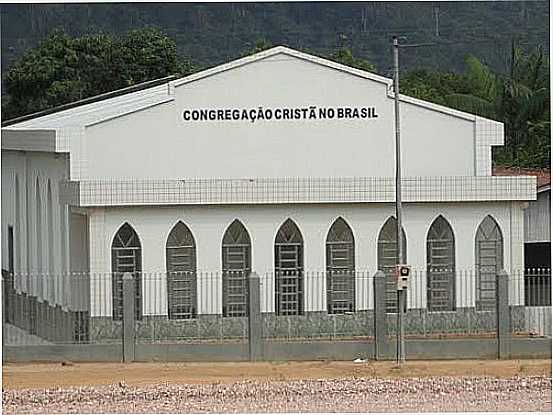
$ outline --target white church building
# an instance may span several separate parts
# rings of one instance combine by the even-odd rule
[[[281,46],[185,77],[15,121],[2,127],[2,268],[16,274],[15,290],[64,307],[86,310],[91,316],[120,318],[120,300],[115,294],[122,272],[135,272],[138,283],[137,303],[140,316],[155,315],[172,319],[193,319],[201,315],[244,316],[247,291],[240,276],[251,271],[274,277],[270,286],[263,286],[262,312],[291,315],[313,312],[340,313],[371,309],[373,301],[367,281],[358,275],[390,270],[395,261],[395,183],[394,98],[392,80]],[[503,124],[491,120],[401,95],[402,183],[406,261],[423,278],[421,295],[410,296],[407,307],[442,312],[463,308],[485,309],[494,305],[495,273],[503,268],[510,272],[523,269],[524,207],[537,196],[535,177],[494,177],[491,172],[492,146],[504,145]],[[301,278],[311,272],[327,272],[326,284],[305,284]],[[523,285],[511,286],[513,302],[523,299]],[[86,287],[75,283],[74,273],[91,275]],[[206,272],[218,277],[209,287],[200,276]],[[108,275],[112,284],[101,284],[95,275]],[[163,275],[154,283],[141,277],[150,274]],[[48,274],[54,278],[28,277]]]

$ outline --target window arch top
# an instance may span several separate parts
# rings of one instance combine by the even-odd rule
[[[454,240],[454,236],[452,227],[446,219],[440,214],[434,221],[431,225],[427,237],[428,240]]]
[[[334,222],[329,230],[327,237],[327,243],[334,242],[354,242],[353,232],[351,228],[343,218],[339,217]]]
[[[278,231],[276,236],[275,243],[280,244],[303,244],[303,238],[299,229],[293,220],[287,219],[281,226]]]
[[[130,224],[126,223],[120,227],[118,231],[114,237],[112,244],[112,248],[140,248],[141,246],[140,241],[137,234]]]
[[[172,229],[168,237],[166,245],[167,248],[178,247],[195,247],[195,241],[192,233],[188,227],[180,220]]]
[[[502,240],[502,234],[499,226],[495,219],[489,215],[487,215],[480,224],[477,231],[476,238],[479,240],[495,240],[497,241]]]
[[[223,245],[251,245],[250,237],[248,232],[240,220],[236,219],[228,226],[225,232],[223,239]]]
[[[395,243],[397,239],[397,221],[394,216],[390,216],[386,221],[382,227],[379,233],[378,240],[380,242],[384,242],[386,241]],[[405,245],[406,241],[406,237],[404,228],[402,226],[402,230],[403,244]]]

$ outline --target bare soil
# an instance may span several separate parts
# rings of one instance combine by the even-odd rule
[[[551,360],[458,360],[454,361],[409,361],[400,367],[393,362],[380,362],[370,361],[362,363],[327,361],[303,362],[265,362],[251,363],[245,362],[223,363],[133,363],[129,364],[111,363],[80,363],[4,364],[2,369],[4,390],[107,385],[123,382],[127,385],[138,386],[163,383],[176,384],[227,384],[244,381],[256,381],[260,382],[355,378],[379,378],[383,379],[445,377],[493,377],[502,378],[536,376],[545,376],[551,378]]]

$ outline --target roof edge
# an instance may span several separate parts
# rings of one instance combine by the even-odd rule
[[[171,75],[166,77],[152,80],[133,85],[123,88],[75,101],[64,104],[51,108],[33,113],[10,119],[2,122],[1,126],[5,127],[44,116],[85,105],[116,97],[143,90],[170,82],[176,78],[176,75]]]
[[[393,85],[393,80],[376,74],[341,64],[337,62],[314,55],[298,51],[285,46],[275,46],[275,47],[210,68],[173,81],[173,85],[176,87],[196,81],[230,70],[274,56],[279,54],[283,54],[323,66],[351,74],[352,75],[384,84],[388,86],[387,94],[389,98],[394,98],[394,92],[390,89]],[[455,117],[474,122],[478,116],[477,115],[465,112],[405,95],[400,93],[400,101],[425,108],[434,111],[447,114]]]
[[[285,46],[275,46],[275,47],[222,64],[173,81],[173,85],[176,87],[192,82],[252,63],[280,54],[283,54],[324,66],[352,74],[353,75],[388,85],[392,85],[392,80],[369,72],[347,66],[328,59],[295,50]]]

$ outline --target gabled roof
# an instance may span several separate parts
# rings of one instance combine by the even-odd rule
[[[328,67],[360,77],[391,86],[392,80],[379,75],[354,68],[326,59],[302,52],[283,46],[277,46],[272,48],[214,67],[188,76],[177,80],[174,83],[175,87],[201,79],[259,61],[281,54],[296,58],[323,66]]]
[[[170,101],[175,99],[171,89],[211,76],[281,54],[347,73],[359,77],[386,85],[388,96],[393,99],[392,79],[347,66],[322,58],[282,46],[277,46],[270,49],[211,68],[176,80],[170,81],[154,87],[109,98],[95,101],[91,103],[85,102],[65,110],[44,115],[40,113],[35,117],[2,128],[17,129],[56,129],[89,125]],[[477,116],[400,94],[400,100],[415,105],[467,120],[475,121]]]
[[[167,84],[170,80],[174,80],[176,76],[172,75],[163,78],[151,80],[116,90],[89,97],[57,106],[33,113],[2,121],[2,127],[3,127],[42,117],[70,109],[101,101],[131,93],[140,91],[157,86],[161,84]]]
[[[173,98],[169,93],[167,82],[157,86],[137,91],[120,94],[114,97],[109,97],[105,99],[91,99],[92,102],[86,101],[79,105],[57,112],[48,113],[44,115],[39,114],[34,118],[30,118],[23,121],[12,124],[1,129],[59,129],[71,127],[80,127],[92,124],[118,115],[122,115],[172,100]]]
[[[387,85],[387,93],[390,98],[394,98],[393,87],[393,80],[385,77],[338,63],[330,60],[282,46],[277,46],[249,56],[244,57],[188,76],[177,80],[172,83],[177,87],[192,82],[249,64],[281,54],[347,73],[352,75]],[[400,94],[400,101],[405,102],[450,115],[472,121],[476,120],[476,115],[467,113],[443,106]]]

